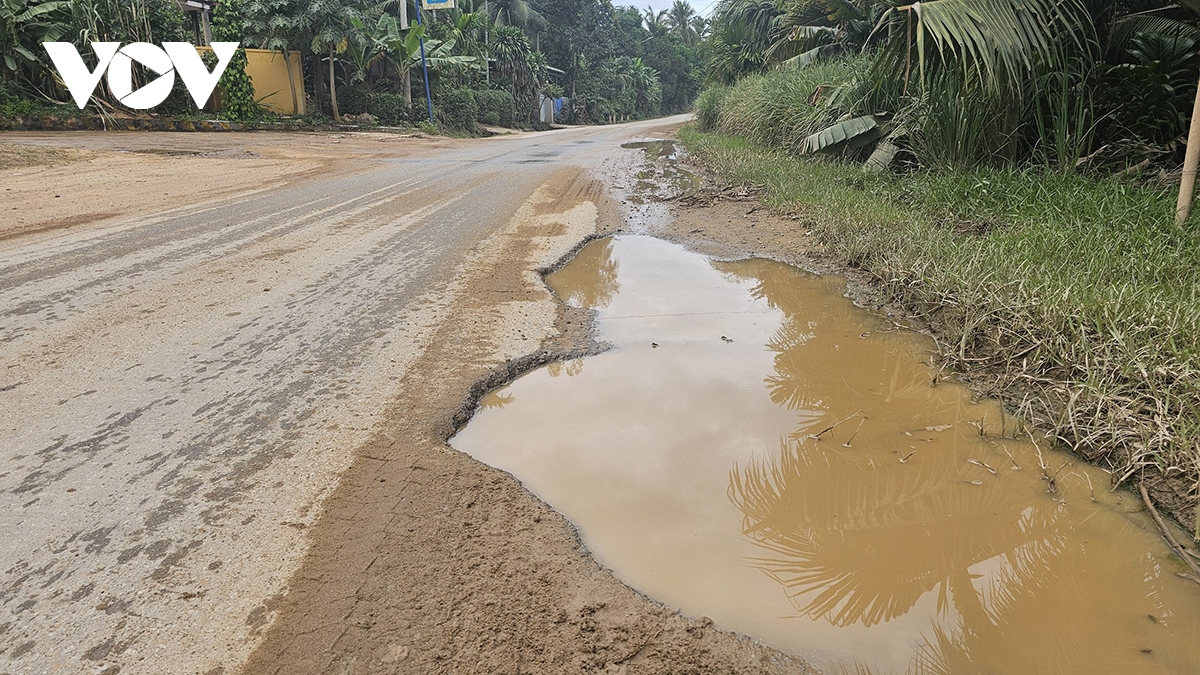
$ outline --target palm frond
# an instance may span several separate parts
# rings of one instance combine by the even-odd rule
[[[1091,22],[1081,20],[1084,10],[1079,0],[931,0],[895,8],[895,12],[886,12],[874,34],[886,25],[890,35],[879,63],[889,69],[891,78],[899,67],[908,79],[914,66],[922,82],[928,81],[931,67],[949,66],[993,87],[1017,87],[1021,77],[1037,64],[1056,65],[1061,58],[1064,39],[1081,44],[1091,37],[1078,34]]]
[[[1166,35],[1174,37],[1186,37],[1200,44],[1200,29],[1195,25],[1172,18],[1147,14],[1133,14],[1116,19],[1113,24],[1113,28],[1108,40],[1108,48],[1110,53],[1120,53],[1127,49],[1133,37],[1139,33],[1152,33]]]

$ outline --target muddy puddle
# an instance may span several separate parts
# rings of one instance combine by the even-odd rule
[[[769,261],[715,262],[653,237],[625,236],[593,242],[548,282],[564,302],[597,310],[602,337],[615,347],[602,355],[541,368],[484,398],[476,418],[451,441],[455,447],[512,474],[574,523],[597,559],[633,587],[671,606],[807,658],[832,673],[1200,673],[1200,588],[1185,579],[1135,498],[1108,490],[1109,475],[1033,443],[992,401],[972,402],[969,390],[949,381],[936,382],[928,362],[932,342],[856,307],[843,296],[844,283]]]

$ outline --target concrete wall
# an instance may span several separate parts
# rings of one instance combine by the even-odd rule
[[[290,52],[289,59],[296,96],[296,109],[294,109],[287,68],[283,54],[277,51],[254,49],[246,49],[247,61],[247,71],[255,90],[255,99],[265,106],[276,112],[283,114],[302,114],[306,113],[301,56],[297,51]]]
[[[295,88],[295,104],[294,108],[287,67],[283,52],[248,48],[245,51],[247,58],[246,72],[255,90],[254,99],[265,107],[278,113],[288,115],[306,113],[303,76],[300,51],[290,51],[289,58],[292,75],[291,81]],[[222,109],[219,92],[213,96],[217,99],[217,110]],[[202,52],[209,51],[209,47],[197,47],[197,51]]]

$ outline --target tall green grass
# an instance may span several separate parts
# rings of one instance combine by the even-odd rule
[[[692,157],[731,183],[762,185],[770,206],[798,214],[831,254],[872,274],[895,299],[938,324],[941,351],[951,366],[963,371],[988,371],[994,394],[1013,396],[1022,418],[1052,432],[1064,444],[1112,469],[1117,482],[1149,469],[1184,480],[1194,500],[1200,449],[1200,227],[1179,230],[1172,225],[1173,198],[1171,194],[1110,179],[1098,179],[1057,171],[1009,168],[922,172],[900,176],[867,173],[854,164],[792,158],[777,145],[687,128],[679,135]],[[753,123],[755,139],[776,137]],[[718,130],[730,119],[723,109]]]
[[[870,65],[864,58],[823,62],[801,70],[779,71],[745,77],[733,86],[712,89],[703,93],[696,106],[698,122],[702,129],[740,136],[763,146],[794,152],[798,150],[804,138],[829,126],[845,113],[854,109],[858,76]],[[820,105],[808,105],[808,99],[820,87],[825,101]],[[837,104],[827,105],[832,98]]]

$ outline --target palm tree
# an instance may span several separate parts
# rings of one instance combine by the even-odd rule
[[[508,25],[497,26],[492,35],[491,54],[495,61],[497,75],[510,81],[510,91],[521,115],[529,115],[537,102],[537,96],[545,66],[543,55],[533,52],[528,38],[519,27]]]
[[[651,6],[647,6],[643,12],[645,23],[648,30],[653,33],[655,29],[665,27],[665,21],[667,14],[667,10],[655,11]]]
[[[549,25],[544,18],[527,0],[490,0],[489,10],[496,25],[501,26],[515,26],[527,31],[531,31],[544,28]]]
[[[949,69],[965,80],[975,81],[992,88],[1020,90],[1027,76],[1037,67],[1061,69],[1065,52],[1061,47],[1069,43],[1082,44],[1094,40],[1094,29],[1082,2],[1051,0],[932,0],[918,4],[889,7],[881,16],[874,33],[885,36],[877,63],[877,72],[903,76],[906,83],[915,75],[925,84],[940,70]]]
[[[672,32],[679,36],[685,45],[693,45],[699,41],[700,35],[694,28],[693,21],[697,16],[693,7],[685,0],[675,0],[674,4],[667,10],[666,21]]]
[[[768,52],[777,34],[781,13],[774,3],[767,0],[721,0],[717,7],[711,27],[709,69],[709,77],[718,83],[729,84],[745,75],[764,71],[768,65]]]

